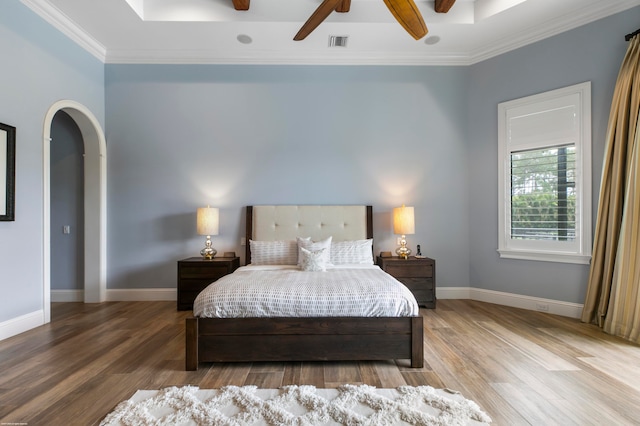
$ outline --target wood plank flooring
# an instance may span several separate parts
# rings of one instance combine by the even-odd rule
[[[491,416],[495,425],[640,425],[640,347],[605,334],[596,327],[572,319],[467,300],[440,300],[436,310],[421,309],[425,325],[425,367],[420,369],[410,369],[408,360],[380,362],[202,364],[196,372],[184,372],[184,319],[192,313],[175,311],[175,302],[118,302],[98,304],[64,303],[52,304],[52,323],[0,342],[0,425],[12,422],[31,425],[95,425],[121,401],[128,399],[137,389],[155,389],[175,385],[196,385],[202,388],[217,388],[227,385],[256,385],[267,389],[290,384],[310,384],[322,388],[332,388],[344,383],[365,384],[386,388],[404,385],[425,385],[455,389],[476,402]]]

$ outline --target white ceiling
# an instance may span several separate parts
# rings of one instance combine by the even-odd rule
[[[355,64],[412,65],[468,65],[639,5],[640,0],[457,0],[447,15],[434,13],[434,1],[416,1],[429,30],[427,37],[416,41],[396,22],[382,0],[352,0],[350,12],[341,14],[335,12],[303,41],[293,41],[293,37],[322,0],[252,0],[249,11],[235,11],[231,0],[20,0],[105,63],[212,63],[235,64]],[[329,35],[348,36],[347,47],[329,47]],[[620,37],[636,29],[620,29]]]

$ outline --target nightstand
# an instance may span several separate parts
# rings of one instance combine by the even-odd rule
[[[179,260],[177,270],[177,310],[189,310],[193,309],[193,302],[199,293],[210,284],[223,276],[234,272],[239,266],[239,257],[218,257],[208,260],[201,257],[194,257],[186,259]]]
[[[410,257],[407,259],[402,259],[398,257],[377,257],[377,265],[386,272],[391,275],[410,289],[417,301],[419,305],[428,308],[436,308],[436,298],[435,291],[436,287],[435,274],[435,260],[430,258],[420,258]]]

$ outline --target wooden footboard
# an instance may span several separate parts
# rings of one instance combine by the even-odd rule
[[[187,317],[185,325],[185,369],[188,371],[193,371],[198,369],[198,363],[199,365],[198,356],[198,319],[194,317]]]
[[[269,361],[325,361],[411,359],[411,366],[417,368],[423,367],[423,317],[418,316],[398,318],[369,318],[351,317],[329,318],[252,318],[233,319],[186,318],[186,343],[185,364],[186,370],[197,370],[199,362],[246,362]]]

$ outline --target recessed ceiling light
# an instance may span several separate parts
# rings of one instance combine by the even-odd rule
[[[245,44],[250,44],[252,43],[252,39],[249,35],[243,34],[241,34],[237,36],[237,39],[240,43]]]
[[[433,45],[438,43],[441,39],[439,36],[432,36],[425,38],[424,43],[428,45]]]

